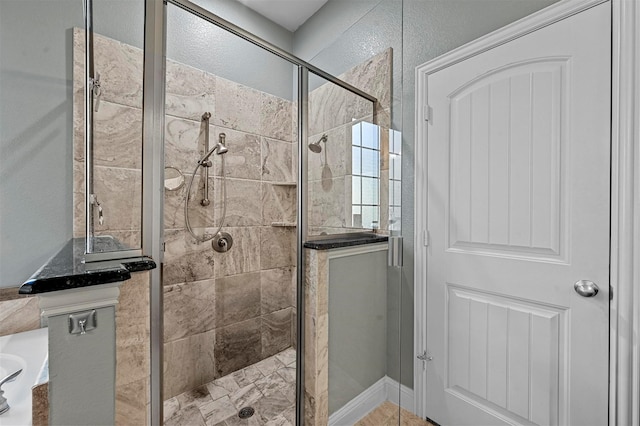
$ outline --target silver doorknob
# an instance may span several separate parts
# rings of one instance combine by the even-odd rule
[[[574,284],[574,288],[576,292],[580,295],[584,297],[593,297],[597,295],[599,288],[594,282],[587,280],[579,280]]]

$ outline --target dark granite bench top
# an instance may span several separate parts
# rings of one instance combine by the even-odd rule
[[[327,238],[311,240],[304,243],[304,248],[319,250],[324,250],[369,244],[379,243],[388,241],[388,236],[384,235],[368,233],[355,233],[353,234],[345,234],[331,238]]]
[[[150,257],[141,256],[109,261],[84,263],[85,238],[73,238],[65,246],[26,281],[19,289],[19,294],[35,294],[97,285],[127,280],[131,278],[131,273],[154,269],[157,265]],[[124,247],[116,240],[111,237],[96,237],[96,251],[109,251],[109,249],[120,249]]]

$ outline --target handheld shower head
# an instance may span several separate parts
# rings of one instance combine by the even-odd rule
[[[208,162],[209,157],[216,151],[219,156],[228,152],[228,148],[225,145],[225,140],[226,136],[224,133],[220,133],[218,143],[205,154],[198,162],[199,164],[204,165]],[[208,167],[212,166],[211,165],[210,161],[207,166]]]
[[[319,153],[322,151],[322,147],[320,145],[321,142],[327,143],[326,142],[328,138],[327,134],[323,134],[321,138],[317,141],[309,144],[308,146],[310,150],[314,153]]]

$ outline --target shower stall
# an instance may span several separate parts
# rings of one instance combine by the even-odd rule
[[[101,0],[85,1],[86,30],[74,30],[74,150],[79,153],[74,173],[77,235],[85,231],[88,254],[100,260],[144,252],[162,265],[123,291],[122,307],[132,303],[141,308],[134,313],[123,310],[117,317],[116,421],[131,416],[155,424],[340,424],[351,423],[386,400],[409,407],[402,394],[401,351],[401,145],[398,76],[401,52],[387,45],[367,53],[333,75],[187,0],[147,1],[144,8],[145,32],[134,37],[118,37],[117,31],[100,30]],[[401,12],[401,3],[384,0],[374,13]],[[109,237],[118,241],[120,251],[108,252],[95,243]],[[151,321],[132,332],[128,319],[146,314]],[[377,395],[362,413],[362,397],[369,394]],[[144,401],[132,402],[145,388],[150,391]],[[401,409],[385,407],[387,414]]]

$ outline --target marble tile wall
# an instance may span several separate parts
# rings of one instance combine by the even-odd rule
[[[37,297],[18,295],[18,287],[11,288],[4,288],[0,289],[0,336],[28,331],[40,328],[40,312]]]
[[[94,114],[94,183],[95,191],[104,209],[105,223],[101,226],[96,220],[96,235],[112,235],[133,247],[140,247],[141,211],[142,85],[142,51],[111,39],[96,34],[94,38],[95,46],[95,70],[100,73],[102,92],[98,109]],[[147,424],[149,365],[149,273],[134,273],[131,279],[122,283],[116,314],[116,425]],[[73,223],[74,237],[84,236],[84,107],[83,103],[84,77],[84,30],[74,29],[73,40],[74,74],[73,143],[74,218]]]
[[[104,224],[98,223],[96,215],[95,235],[112,235],[134,248],[141,246],[141,169],[142,147],[142,50],[96,34],[94,38],[94,61],[96,73],[100,73],[101,93],[94,110],[94,191],[104,211]],[[73,162],[74,178],[73,193],[74,215],[81,220],[74,220],[74,237],[84,237],[84,165],[85,161],[84,144],[84,67],[85,61],[84,30],[76,28],[73,33]]]
[[[185,230],[184,203],[187,185],[176,191],[165,191],[164,225],[166,246],[164,264],[165,315],[165,399],[274,355],[292,345],[294,308],[295,256],[294,251],[296,186],[277,184],[293,182],[295,122],[292,102],[169,60],[167,64],[165,135],[165,164],[182,170],[188,182],[204,149],[204,126],[200,118],[205,111],[212,114],[209,130],[212,145],[225,132],[228,151],[223,169],[221,156],[214,155],[209,180],[211,205],[206,209],[199,204],[201,176],[197,173],[190,195],[189,220],[197,234],[215,233],[220,222],[234,238],[233,248],[227,253],[214,253],[209,243],[199,243]],[[135,245],[139,244],[140,156],[141,138],[142,52],[138,49],[96,34],[96,71],[100,72],[103,92],[99,108],[95,115],[95,186],[100,198],[117,207],[116,211],[105,204],[105,223],[98,231],[116,236]],[[148,327],[141,315],[148,317],[148,300],[141,292],[148,292],[148,281],[140,277],[135,283],[123,285],[117,319],[117,418],[144,420],[146,402],[132,397],[145,393],[148,377]],[[82,30],[74,30],[74,203],[75,207],[74,234],[79,237],[83,234],[84,200],[83,106],[82,102],[84,46]],[[222,221],[223,174],[226,179],[226,216]],[[272,223],[289,226],[273,227]]]
[[[390,48],[349,70],[339,77],[345,81],[376,97],[379,101],[375,105],[331,83],[327,83],[313,90],[309,95],[309,143],[319,140],[324,133],[328,136],[327,143],[320,143],[323,149],[321,153],[309,153],[308,173],[309,185],[309,235],[357,232],[362,229],[353,227],[351,218],[352,166],[352,135],[351,131],[353,124],[362,121],[373,122],[382,127],[381,134],[386,137],[386,147],[384,137],[381,143],[380,229],[388,230],[388,135],[386,131],[390,125],[391,105],[392,49]]]
[[[197,172],[189,197],[189,219],[197,235],[214,234],[221,223],[233,239],[233,248],[227,253],[214,252],[209,242],[199,242],[185,230],[184,206],[188,185],[176,191],[165,191],[165,236],[166,246],[164,263],[165,345],[165,400],[239,370],[291,347],[294,339],[295,244],[296,186],[290,184],[294,179],[295,108],[292,102],[168,60],[167,67],[167,98],[165,144],[165,164],[182,170],[188,183],[204,150],[205,129],[201,119],[203,112],[211,112],[209,132],[212,145],[224,132],[228,152],[223,156],[213,155],[209,181],[211,205],[205,208],[198,203],[202,197],[201,172]],[[226,213],[223,220],[223,187],[226,183]]]

